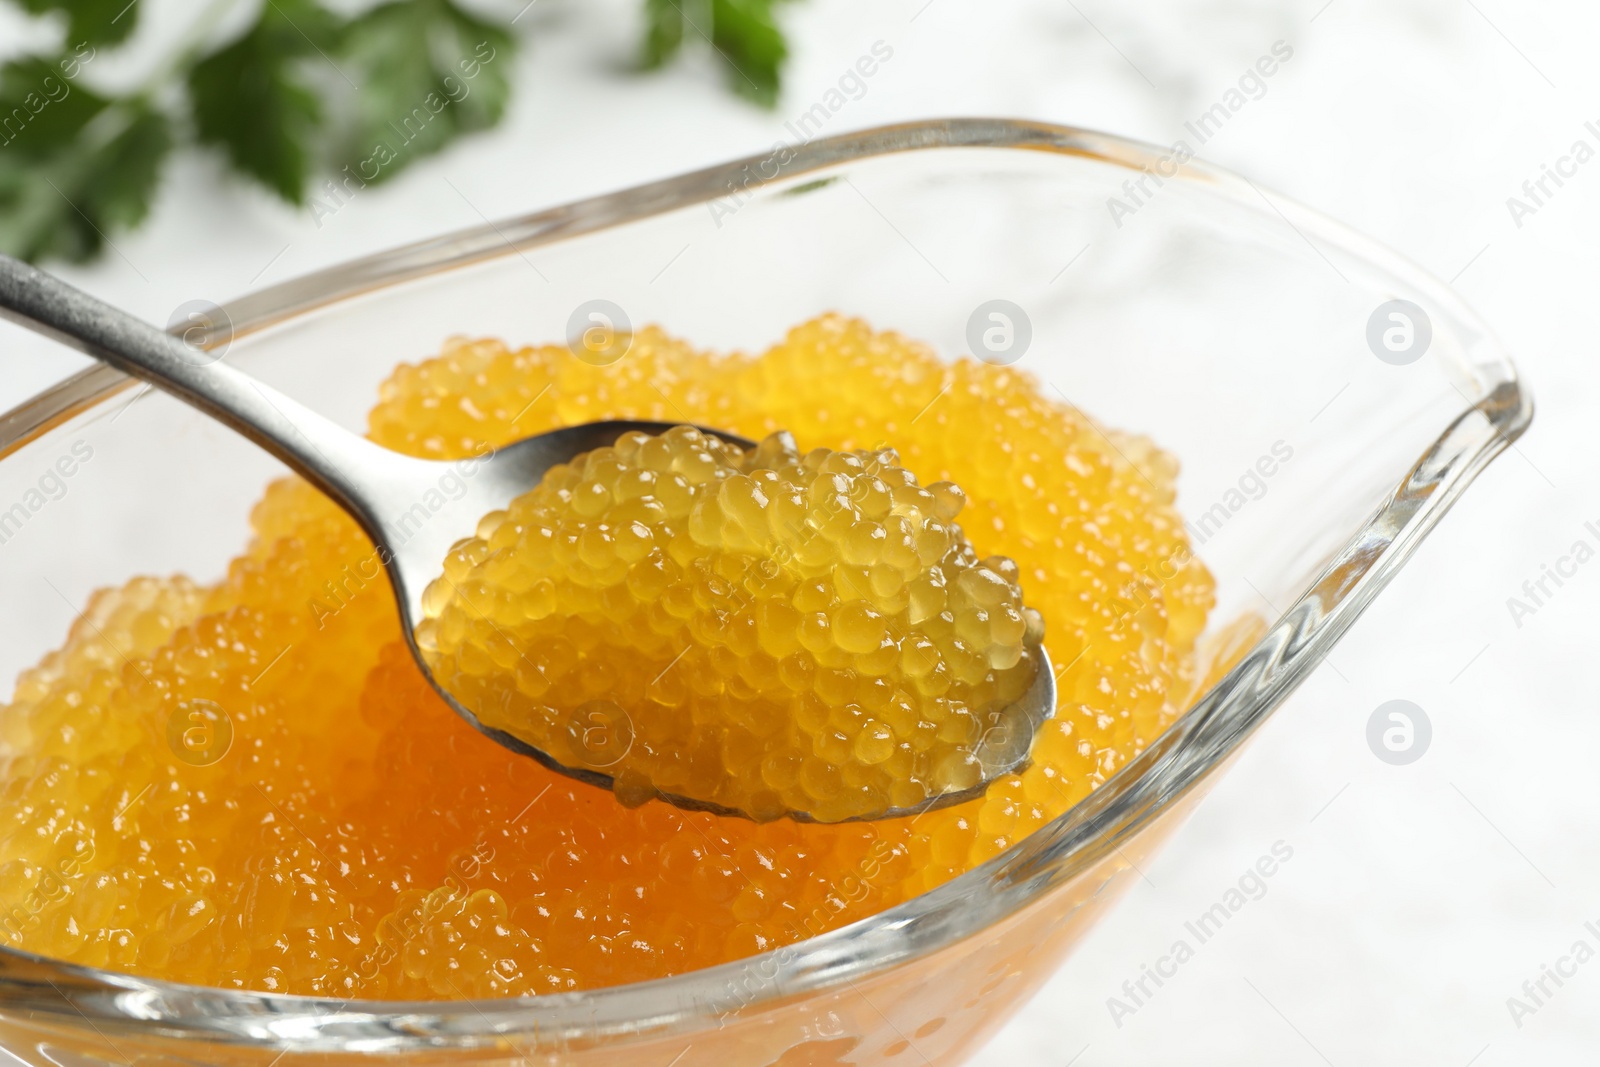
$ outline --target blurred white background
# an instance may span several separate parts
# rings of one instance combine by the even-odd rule
[[[1600,470],[1594,461],[1596,282],[1600,280],[1600,165],[1583,169],[1519,228],[1505,202],[1581,139],[1600,147],[1584,123],[1600,119],[1600,75],[1591,58],[1600,9],[1571,0],[1061,0],[806,0],[785,12],[794,51],[781,104],[768,114],[729,96],[706,57],[649,77],[628,73],[638,17],[632,0],[538,0],[516,24],[524,40],[509,119],[318,221],[227,175],[218,158],[186,152],[169,169],[151,221],[91,268],[52,267],[92,292],[161,324],[184,301],[225,299],[367,252],[764,150],[876,40],[895,54],[825,132],[934,115],[1003,115],[1090,126],[1166,144],[1280,39],[1294,56],[1200,154],[1384,241],[1458,287],[1516,352],[1540,408],[1532,433],[1488,471],[1334,655],[1273,720],[1113,916],[976,1061],[986,1067],[1146,1064],[1590,1064],[1600,1043],[1600,962],[1583,965],[1535,1011],[1515,1020],[1506,1002],[1581,939],[1600,949],[1600,852],[1592,658],[1600,644],[1600,565],[1580,569],[1543,608],[1516,624],[1506,602],[1581,538],[1600,546]],[[1279,839],[1295,852],[1266,890],[1135,1014],[1115,1020],[1106,1005]],[[0,411],[83,366],[82,359],[10,329],[0,334]],[[1401,697],[1422,706],[1433,722],[1432,748],[1411,766],[1388,766],[1367,749],[1365,723],[1378,704]],[[97,62],[90,78],[130,79],[192,13],[182,0],[148,0],[130,57]],[[0,11],[0,53],[27,46],[27,31]]]

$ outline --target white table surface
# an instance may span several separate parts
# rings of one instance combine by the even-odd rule
[[[170,166],[151,222],[93,267],[58,269],[93,292],[162,324],[186,300],[217,300],[398,243],[763,150],[878,39],[895,50],[864,96],[840,110],[828,132],[904,119],[953,114],[1017,116],[1097,127],[1168,144],[1278,39],[1295,55],[1200,154],[1376,236],[1457,285],[1514,350],[1541,407],[1532,432],[1484,475],[1334,655],[1276,716],[1112,917],[975,1061],[985,1067],[1150,1064],[1589,1064],[1600,1045],[1600,961],[1585,964],[1535,1012],[1515,1021],[1506,1001],[1581,938],[1600,950],[1600,861],[1592,659],[1600,639],[1600,563],[1589,564],[1518,628],[1506,599],[1600,525],[1600,476],[1592,437],[1597,385],[1595,284],[1600,274],[1600,159],[1586,166],[1519,228],[1505,201],[1581,138],[1600,148],[1584,122],[1600,118],[1593,50],[1600,9],[1574,0],[1120,0],[811,0],[787,10],[796,52],[782,105],[770,115],[728,97],[702,62],[643,79],[620,73],[635,29],[633,0],[539,0],[517,24],[528,37],[505,126],[359,197],[321,225],[224,174],[216,159],[187,153]],[[1106,1004],[1280,838],[1295,854],[1255,900],[1134,1014],[1115,1021]],[[1373,708],[1394,697],[1425,707],[1436,731],[1428,754],[1410,767],[1386,766],[1368,750],[1363,730]],[[83,366],[80,359],[6,328],[0,409]],[[194,8],[181,0],[149,0],[134,56],[98,64],[94,77],[132,78]],[[0,51],[18,46],[17,22],[0,14]]]

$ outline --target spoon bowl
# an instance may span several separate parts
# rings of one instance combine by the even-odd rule
[[[426,460],[395,453],[343,428],[234,367],[206,356],[175,335],[158,329],[20,261],[0,255],[0,315],[141,378],[224,423],[272,453],[344,508],[372,539],[396,596],[406,640],[423,675],[454,711],[487,737],[564,775],[609,790],[615,779],[599,768],[569,766],[515,736],[485,724],[437,680],[415,639],[426,589],[443,572],[443,562],[453,545],[474,533],[480,520],[536,486],[548,470],[636,430],[658,435],[676,424],[644,421],[602,421],[561,428],[457,461]],[[856,815],[848,822],[907,816],[979,797],[996,778],[1025,768],[1035,731],[1056,709],[1055,677],[1043,647],[1030,646],[1039,666],[1025,696],[997,713],[973,750],[983,774],[971,788],[945,791],[917,805]],[[659,797],[682,808],[745,816],[749,813],[692,797],[660,792]],[[746,450],[756,448],[752,441],[715,428],[696,428]],[[789,810],[783,815],[798,821],[815,821],[808,812]],[[447,487],[466,486],[452,494]]]

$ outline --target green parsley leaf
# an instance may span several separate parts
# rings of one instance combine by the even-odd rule
[[[777,101],[782,63],[787,57],[787,44],[774,16],[775,0],[712,0],[712,42],[729,66],[728,84],[736,92],[765,107],[774,107]]]
[[[28,260],[56,257],[82,262],[99,254],[109,232],[135,226],[147,215],[172,138],[167,119],[140,97],[115,102],[61,78],[72,59],[30,59],[0,67],[0,251]]]
[[[679,54],[687,31],[710,44],[718,54],[726,70],[728,84],[733,91],[769,109],[777,103],[782,65],[787,57],[787,44],[773,12],[778,0],[645,0],[645,26],[640,65],[645,69],[659,68]]]
[[[68,19],[67,44],[73,47],[86,43],[91,45],[120,43],[130,36],[137,24],[139,0],[19,0],[22,7],[31,14],[39,15],[55,12],[64,13]]]
[[[241,38],[197,63],[188,75],[188,89],[199,141],[223,147],[235,168],[256,179],[290,203],[302,205],[323,117],[320,100],[297,76],[297,68],[308,55],[332,46],[338,29],[333,20],[314,0],[271,0],[263,8],[255,25]]]
[[[681,50],[687,18],[678,0],[644,0],[645,33],[640,63],[643,69],[655,69],[663,66]]]
[[[73,81],[80,67],[73,58],[63,56],[54,58],[32,57],[16,60],[0,67],[0,161],[19,153],[35,159],[47,158],[77,138],[89,120],[107,106],[107,100]]]
[[[488,128],[500,121],[509,100],[513,39],[504,27],[476,18],[447,0],[393,0],[363,14],[347,26],[340,47],[341,64],[357,85],[355,119],[347,160],[365,182],[386,180],[417,159],[436,152],[463,134]]]

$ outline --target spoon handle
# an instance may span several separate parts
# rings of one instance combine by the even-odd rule
[[[368,504],[374,478],[415,462],[379,447],[177,337],[102,302],[55,277],[11,257],[0,255],[0,315],[144,380],[226,424],[265,449],[348,508],[374,534],[377,521]]]

